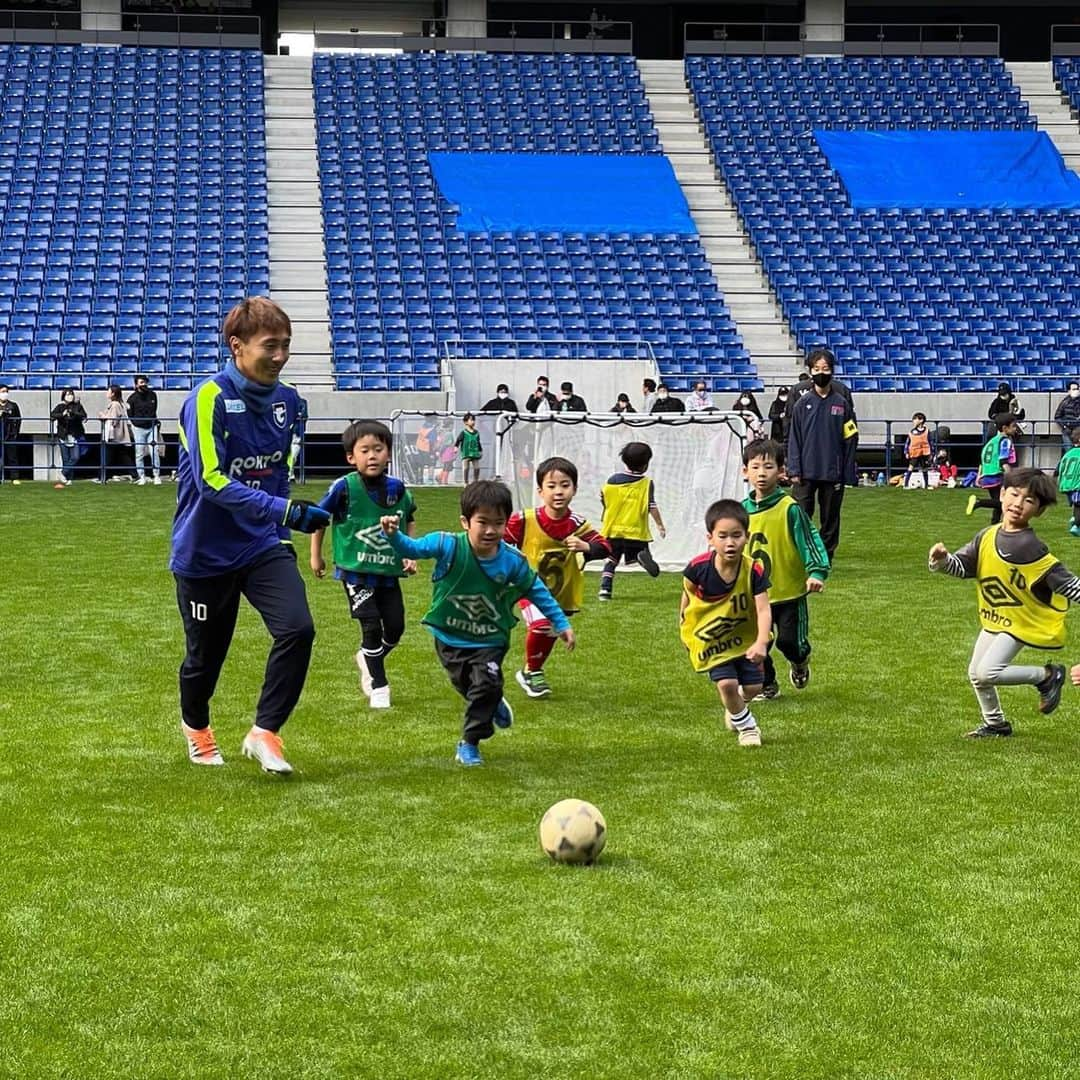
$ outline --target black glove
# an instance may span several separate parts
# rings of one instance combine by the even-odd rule
[[[318,530],[327,528],[331,522],[331,515],[316,504],[303,500],[289,500],[283,523],[286,527],[308,533],[313,533]]]

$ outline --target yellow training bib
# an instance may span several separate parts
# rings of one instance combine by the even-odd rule
[[[744,656],[757,637],[758,629],[755,598],[751,591],[751,578],[752,560],[744,553],[734,587],[721,601],[713,601],[697,596],[694,585],[684,577],[683,585],[688,601],[680,628],[680,637],[690,654],[691,664],[696,672],[702,672],[733,659]]]
[[[1027,645],[1045,649],[1059,649],[1065,644],[1065,616],[1069,601],[1052,593],[1049,606],[1031,593],[1031,586],[1041,579],[1058,560],[1050,553],[1031,563],[1021,564],[1007,562],[998,555],[995,543],[1000,524],[987,529],[980,542],[977,563],[977,575],[979,619],[981,628],[991,633],[1006,633]]]
[[[538,574],[565,613],[579,611],[582,607],[584,591],[584,577],[582,571],[582,562],[577,553],[568,549],[563,541],[551,537],[538,522],[535,509],[528,509],[523,512],[523,523],[521,550],[530,565],[536,568]],[[592,526],[584,521],[571,535],[580,536],[592,531]]]
[[[750,558],[761,563],[770,582],[769,593],[771,603],[779,603],[795,599],[806,594],[806,570],[789,526],[789,509],[795,503],[791,497],[785,495],[772,508],[750,511],[750,538],[746,550]]]
[[[648,521],[649,505],[649,478],[644,476],[627,484],[605,484],[602,490],[604,509],[601,532],[608,540],[613,538],[637,540],[648,542],[652,539]]]

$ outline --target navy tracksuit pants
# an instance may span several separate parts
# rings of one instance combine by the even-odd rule
[[[282,544],[241,569],[213,577],[195,578],[176,575],[177,598],[185,629],[187,652],[179,673],[181,712],[184,723],[197,730],[210,724],[209,704],[233,637],[241,595],[260,613],[273,642],[266,666],[264,680],[255,715],[255,725],[266,730],[279,731],[297,703],[305,681],[311,655],[315,631],[293,548]]]

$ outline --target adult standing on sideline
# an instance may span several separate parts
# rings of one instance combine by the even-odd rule
[[[987,414],[989,419],[992,423],[999,414],[1011,413],[1018,421],[1022,421],[1026,415],[1026,410],[1021,409],[1017,400],[1007,382],[1001,381],[998,386],[998,391],[995,397],[991,399]]]
[[[711,396],[707,391],[705,382],[698,378],[694,383],[693,392],[687,399],[685,404],[687,412],[702,412],[714,409],[714,405]]]
[[[0,445],[3,449],[0,458],[0,482],[6,481],[16,483],[20,482],[17,477],[18,448],[17,443],[21,428],[21,411],[17,403],[11,400],[8,385],[0,382]]]
[[[496,413],[507,412],[515,413],[519,411],[516,402],[511,396],[507,384],[499,384],[496,389],[496,396],[483,405],[478,411],[486,413],[492,412]]]
[[[815,502],[820,506],[820,533],[831,563],[839,540],[840,514],[845,484],[857,484],[856,456],[858,428],[850,400],[832,386],[833,359],[830,350],[817,350],[809,357],[812,389],[795,403],[792,411],[787,448],[787,470],[793,486],[793,496],[809,517],[813,517]]]
[[[1080,426],[1080,382],[1073,380],[1068,383],[1066,396],[1061,400],[1054,414],[1054,420],[1059,426],[1061,434],[1064,453],[1072,449],[1072,430]]]
[[[788,386],[780,386],[773,401],[770,406],[768,418],[771,423],[770,438],[782,445],[786,442],[786,427],[785,416],[790,392]]]
[[[558,404],[558,411],[562,413],[573,412],[587,412],[587,407],[584,399],[575,393],[572,382],[566,381],[560,385],[560,396]]]
[[[315,632],[289,529],[311,533],[329,526],[330,514],[307,501],[290,499],[287,479],[291,435],[301,406],[298,392],[278,379],[289,357],[292,324],[283,309],[265,297],[242,300],[224,319],[223,336],[232,358],[221,371],[197,385],[182,404],[179,419],[180,447],[177,500],[170,559],[188,649],[180,670],[181,727],[192,763],[204,765],[224,764],[210,724],[209,704],[233,636],[241,594],[258,611],[273,641],[254,721],[241,749],[270,773],[291,774],[279,733],[299,699],[307,674]]]
[[[644,378],[642,386],[642,412],[646,414],[650,413],[654,404],[657,399],[657,384],[652,378]]]
[[[760,421],[763,419],[760,408],[752,391],[746,390],[740,393],[736,398],[731,407],[731,411],[740,413],[750,412]]]
[[[56,437],[60,447],[62,467],[62,479],[54,484],[54,488],[59,489],[70,485],[73,481],[76,465],[81,455],[79,445],[84,440],[85,432],[84,422],[88,417],[73,388],[67,388],[62,391],[61,400],[50,413],[50,418],[54,421]]]
[[[538,376],[536,388],[526,401],[526,410],[531,413],[557,412],[558,402],[554,395],[549,392],[549,380],[546,375]]]
[[[657,398],[650,411],[651,414],[676,413],[683,413],[687,410],[682,400],[671,395],[668,386],[661,382],[657,388]]]
[[[134,381],[135,389],[128,399],[128,416],[133,429],[134,451],[137,480],[137,484],[141,486],[146,484],[144,461],[146,456],[150,456],[154,485],[161,485],[160,464],[157,442],[157,433],[158,421],[157,416],[158,402],[156,392],[150,389],[147,375],[137,374]]]
[[[120,386],[112,384],[107,391],[107,404],[105,409],[99,412],[99,419],[103,421],[102,446],[104,458],[106,480],[130,480],[128,454],[132,441],[131,429]]]

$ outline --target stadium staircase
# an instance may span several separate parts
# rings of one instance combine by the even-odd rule
[[[1062,155],[1067,166],[1074,171],[1080,170],[1080,127],[1055,79],[1052,65],[1048,62],[1006,62],[1005,66],[1029,107],[1031,115],[1037,120],[1039,130],[1048,134]]]
[[[767,386],[792,382],[802,365],[802,354],[787,330],[783,314],[770,287],[762,265],[739,218],[722,176],[718,173],[686,79],[683,61],[638,60],[638,65],[661,144],[682,187],[715,278],[758,373]]]
[[[304,389],[332,389],[326,259],[317,158],[313,90],[310,57],[265,56],[264,60],[270,275],[271,295],[285,308],[293,322],[293,349],[289,367],[289,380]]]

